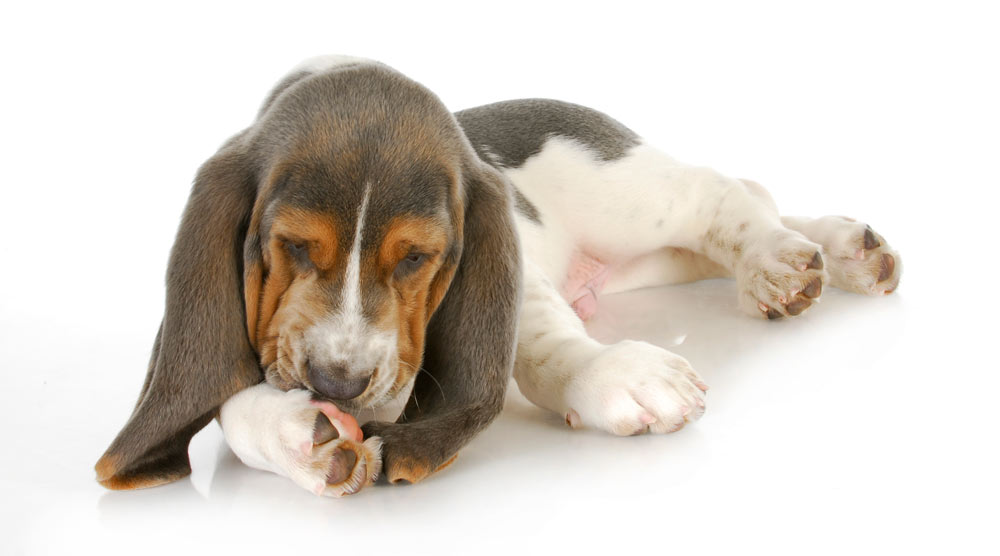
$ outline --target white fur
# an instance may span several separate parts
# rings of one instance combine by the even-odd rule
[[[346,287],[342,291],[342,303],[341,312],[355,320],[361,320],[360,261],[360,253],[367,210],[371,192],[371,184],[366,182],[362,201],[358,214],[352,246],[348,259],[344,282]]]
[[[781,225],[779,218],[739,180],[725,177],[711,169],[685,165],[644,143],[633,148],[621,159],[604,163],[579,143],[562,137],[554,137],[547,141],[539,154],[531,158],[521,168],[509,169],[504,172],[541,214],[545,230],[540,232],[521,226],[519,230],[527,258],[537,261],[549,277],[559,281],[566,273],[573,250],[583,250],[615,267],[669,245],[716,257],[727,267],[734,265],[732,254],[705,247],[704,238],[709,229],[733,235],[741,222],[748,222],[747,237]]]
[[[621,159],[605,162],[575,140],[552,136],[539,153],[520,166],[504,172],[539,212],[541,224],[519,216],[516,221],[525,256],[525,290],[514,375],[522,392],[533,403],[564,415],[571,426],[588,425],[617,434],[631,434],[647,427],[654,432],[670,432],[701,416],[704,385],[685,360],[660,348],[639,341],[604,346],[588,336],[580,319],[568,305],[574,293],[563,289],[581,261],[592,268],[596,259],[610,271],[604,290],[609,292],[722,276],[735,276],[740,288],[740,306],[749,314],[764,318],[769,308],[782,306],[817,278],[827,280],[827,270],[806,268],[813,256],[827,247],[853,253],[865,226],[845,230],[846,219],[813,223],[808,219],[783,225],[773,200],[759,184],[726,177],[710,169],[682,164],[643,142],[631,149]],[[867,289],[874,283],[871,259],[863,278]],[[832,272],[844,265],[839,256],[826,262]]]
[[[345,440],[349,433],[342,423],[330,420],[340,432],[341,438],[317,447],[312,446],[313,429],[319,409],[310,402],[310,393],[304,390],[280,391],[266,382],[240,392],[231,398],[221,407],[220,420],[227,442],[236,455],[248,466],[278,474],[289,478],[302,487],[314,493],[329,496],[340,496],[351,491],[350,480],[339,486],[329,486],[325,480],[332,451],[353,440]],[[381,441],[376,437],[363,442],[363,450],[371,455],[371,461],[366,461],[366,466],[357,465],[354,472],[377,475],[380,464]],[[374,479],[370,476],[352,477],[354,484]]]
[[[366,63],[374,63],[374,61],[366,58],[343,55],[323,55],[306,59],[293,68],[289,74],[290,75],[300,72],[316,73],[339,66]]]

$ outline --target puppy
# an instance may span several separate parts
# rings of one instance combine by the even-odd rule
[[[96,466],[99,482],[111,489],[143,488],[175,480],[191,472],[186,450],[192,435],[218,415],[230,447],[248,465],[282,474],[314,493],[333,496],[355,493],[383,473],[390,482],[416,482],[452,462],[459,449],[497,416],[511,372],[527,399],[564,417],[571,427],[595,427],[618,435],[673,432],[702,416],[706,386],[683,358],[646,342],[627,341],[605,346],[587,335],[582,322],[594,314],[600,293],[724,276],[736,278],[742,310],[764,320],[800,315],[820,296],[825,284],[874,296],[895,290],[902,268],[900,256],[868,226],[845,217],[797,218],[780,216],[772,199],[760,185],[676,162],[609,117],[584,107],[551,100],[509,101],[450,114],[432,93],[382,64],[356,58],[324,57],[301,64],[272,90],[253,125],[228,141],[199,171],[168,266],[166,309],[143,389],[133,415]]]

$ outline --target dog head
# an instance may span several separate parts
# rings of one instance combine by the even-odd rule
[[[281,389],[306,388],[352,412],[381,405],[411,387],[429,349],[429,330],[448,335],[448,351],[431,354],[442,396],[450,389],[455,403],[497,412],[512,362],[519,278],[517,248],[510,217],[510,192],[501,176],[478,159],[451,114],[433,94],[384,65],[337,59],[292,73],[270,94],[253,126],[229,141],[199,172],[169,263],[166,309],[145,385],[133,416],[97,465],[98,479],[109,488],[133,488],[169,482],[190,472],[186,451],[190,436],[211,419],[225,398],[263,378]],[[472,353],[491,378],[471,381],[466,376]],[[432,325],[436,313],[448,313],[447,323]]]
[[[262,116],[261,136],[268,138],[266,178],[251,218],[245,249],[245,291],[248,329],[268,381],[283,389],[308,388],[350,410],[382,404],[406,388],[420,367],[427,324],[451,283],[462,250],[464,138],[440,102],[416,84],[378,66],[363,66],[311,76],[280,95]],[[288,138],[276,145],[273,137]]]

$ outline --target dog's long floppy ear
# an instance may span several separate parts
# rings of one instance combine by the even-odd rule
[[[133,414],[95,467],[99,483],[110,489],[145,488],[177,480],[191,473],[187,450],[191,437],[214,417],[220,405],[233,394],[262,380],[256,357],[248,339],[243,293],[243,251],[249,217],[256,193],[256,182],[246,155],[234,139],[199,169],[170,257],[167,273],[165,313],[154,346],[147,376]],[[248,265],[260,264],[250,259]]]
[[[383,470],[390,482],[416,482],[450,462],[460,448],[494,419],[501,409],[513,364],[521,289],[520,253],[512,215],[511,191],[505,179],[495,170],[476,160],[469,163],[464,173],[464,220],[460,260],[450,286],[428,325],[422,371],[417,375],[410,401],[399,421],[393,424],[368,423],[364,427],[365,436],[381,436],[383,440]]]

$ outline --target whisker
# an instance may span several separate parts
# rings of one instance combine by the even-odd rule
[[[413,401],[416,407],[417,411],[423,413],[419,405],[419,402],[416,396],[411,392],[410,397]],[[413,365],[401,360],[399,362],[404,364],[410,367],[410,368],[414,368]],[[405,419],[405,405],[404,407],[403,414]],[[419,375],[419,369],[418,372]]]
[[[444,390],[440,383],[430,372],[423,368],[421,368],[420,371],[426,374],[432,379],[439,389],[441,393],[442,397],[442,401],[446,402],[446,395]]]
[[[418,375],[422,372],[431,378],[437,386],[442,396],[442,401],[446,402],[446,395],[444,390],[440,383],[427,369],[422,367],[417,369],[411,364],[407,362],[400,360],[400,362],[409,367],[416,370]]]

